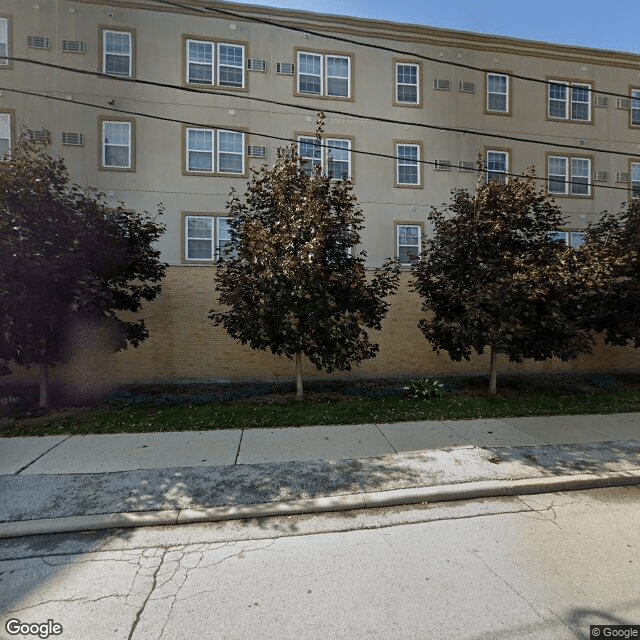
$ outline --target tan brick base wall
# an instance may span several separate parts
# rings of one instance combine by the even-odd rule
[[[52,381],[65,382],[73,386],[108,386],[112,383],[139,382],[191,382],[290,379],[293,375],[293,361],[264,352],[255,351],[232,340],[222,328],[213,326],[206,316],[215,303],[215,269],[199,267],[173,267],[168,270],[161,295],[153,302],[146,305],[142,312],[150,333],[149,339],[136,349],[132,348],[114,355],[108,355],[87,345],[88,338],[84,340],[85,346],[70,363],[55,368],[51,375]],[[398,294],[391,299],[391,307],[381,332],[373,332],[372,339],[381,345],[377,358],[365,362],[350,373],[342,372],[332,377],[433,376],[456,373],[488,373],[488,355],[472,357],[471,361],[452,362],[446,353],[436,354],[417,327],[417,322],[423,315],[417,295],[409,291],[408,274],[403,273]],[[640,370],[640,349],[609,347],[599,343],[592,354],[564,363],[556,359],[541,362],[529,361],[518,364],[510,363],[504,358],[498,363],[502,372],[544,372]],[[11,381],[19,382],[37,378],[37,368],[21,370],[0,382]],[[310,362],[304,362],[304,375],[308,378],[331,377],[316,370]],[[83,331],[75,327],[71,330],[76,336]]]

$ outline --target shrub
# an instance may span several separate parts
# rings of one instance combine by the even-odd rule
[[[444,385],[437,380],[433,379],[412,380],[404,389],[409,391],[409,393],[413,398],[420,399],[441,398],[444,394]]]

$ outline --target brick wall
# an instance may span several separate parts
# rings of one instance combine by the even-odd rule
[[[216,299],[214,278],[216,270],[206,267],[173,267],[168,270],[161,295],[142,309],[151,336],[137,349],[132,348],[114,355],[108,355],[104,349],[91,349],[85,345],[79,354],[70,363],[56,368],[51,375],[52,381],[66,381],[71,385],[107,385],[111,383],[136,382],[273,380],[293,377],[293,361],[264,352],[255,351],[232,340],[221,327],[213,327],[207,316]],[[380,344],[379,355],[348,372],[337,373],[333,377],[431,376],[454,373],[488,373],[488,354],[472,357],[471,361],[452,362],[446,353],[436,354],[416,325],[422,314],[418,297],[409,290],[408,274],[403,273],[398,294],[391,299],[391,307],[380,332],[373,332],[372,339]],[[552,371],[556,372],[589,371],[640,370],[640,349],[609,347],[599,343],[592,354],[564,363],[556,359],[541,362],[527,361],[519,364],[509,363],[506,358],[499,358],[499,371]],[[37,377],[37,368],[19,371],[5,380],[18,382]],[[303,364],[305,378],[328,377],[307,361]],[[79,328],[73,327],[70,332],[77,335]]]

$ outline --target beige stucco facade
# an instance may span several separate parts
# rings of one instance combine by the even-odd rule
[[[476,172],[462,169],[490,151],[506,162],[506,171],[517,174],[534,165],[537,175],[547,179],[551,158],[566,158],[567,195],[557,196],[567,218],[566,231],[581,231],[605,209],[616,210],[628,197],[634,161],[640,159],[640,114],[630,108],[633,89],[640,88],[640,56],[414,26],[197,0],[180,0],[181,8],[150,0],[4,0],[0,13],[8,55],[100,74],[116,63],[125,67],[119,78],[85,74],[12,60],[0,65],[0,125],[9,123],[13,140],[22,127],[51,131],[53,152],[64,156],[74,182],[104,191],[110,202],[123,202],[131,209],[153,211],[162,202],[167,230],[160,243],[163,258],[170,266],[163,295],[145,309],[152,336],[141,348],[117,355],[109,364],[115,380],[184,380],[266,378],[288,375],[290,363],[235,345],[221,329],[210,328],[205,315],[212,306],[215,248],[230,189],[244,190],[250,168],[273,162],[276,148],[291,138],[314,134],[316,110],[327,113],[325,138],[350,145],[349,166],[366,225],[361,239],[371,267],[398,253],[397,226],[417,226],[428,235],[427,211],[448,200],[453,187],[474,188]],[[405,287],[384,324],[380,357],[359,369],[367,375],[434,373],[460,368],[443,355],[436,356],[418,331],[419,302]],[[568,365],[582,369],[638,368],[636,354],[613,348]],[[211,84],[190,82],[190,74],[204,71],[188,54],[190,41],[212,54]],[[197,253],[187,242],[187,222],[197,217],[213,220]],[[398,174],[398,148],[416,150],[420,163],[415,173]],[[528,77],[565,87],[565,100],[550,100],[549,85],[523,78]],[[301,61],[321,63],[320,75],[300,77]],[[399,68],[409,73],[407,100],[399,100]],[[190,147],[189,130],[211,131],[200,140],[206,149]],[[82,134],[82,145],[63,144],[62,134]],[[227,132],[237,132],[232,152],[223,151]],[[571,178],[583,178],[587,172],[589,186],[571,187]],[[265,157],[250,157],[248,147],[264,147]],[[484,370],[480,361],[461,365],[461,370]],[[115,48],[104,34],[114,34],[125,50]],[[104,137],[123,135],[118,145]],[[359,40],[358,46],[335,38]],[[543,368],[568,366],[545,362]]]

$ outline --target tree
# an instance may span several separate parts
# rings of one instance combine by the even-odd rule
[[[50,156],[45,145],[35,145],[22,136],[9,157],[0,163],[0,375],[10,374],[12,365],[40,365],[40,407],[49,406],[48,367],[63,362],[70,356],[65,347],[65,328],[76,318],[90,318],[110,326],[114,336],[113,351],[123,349],[129,344],[135,347],[149,335],[143,319],[126,321],[117,316],[121,311],[137,312],[143,300],[150,301],[158,295],[167,265],[159,261],[160,252],[152,247],[165,229],[148,216],[127,210],[121,205],[114,209],[106,204],[103,195],[94,190],[86,191],[71,183],[64,160]]]
[[[585,294],[585,304],[592,312],[584,316],[586,326],[602,334],[606,343],[621,346],[633,344],[636,348],[640,347],[640,198],[636,197],[621,208],[617,215],[605,211],[597,223],[589,225],[585,238],[585,243],[580,247],[579,254],[582,270],[590,275],[590,285]]]
[[[371,342],[366,329],[379,329],[388,308],[385,298],[396,291],[399,278],[399,264],[389,258],[368,281],[364,265],[366,252],[352,253],[351,248],[359,244],[364,215],[357,207],[349,179],[335,181],[318,167],[312,170],[300,159],[294,144],[280,151],[273,167],[264,166],[252,174],[242,202],[233,191],[228,206],[231,246],[217,265],[217,287],[219,304],[228,307],[223,311],[211,311],[209,317],[216,326],[223,326],[232,337],[252,348],[295,359],[297,398],[303,398],[301,357],[304,353],[319,371],[350,371],[353,364],[375,356],[380,346]]]
[[[488,346],[491,354],[489,391],[496,393],[496,356],[500,352],[516,363],[527,358],[542,360],[555,356],[565,360],[590,350],[593,340],[591,332],[582,327],[581,276],[576,252],[563,244],[553,241],[548,234],[564,225],[561,211],[542,189],[537,191],[534,172],[530,169],[524,177],[510,177],[505,183],[495,180],[479,183],[473,195],[465,190],[454,190],[450,203],[442,210],[434,208],[428,216],[434,227],[433,237],[425,241],[423,258],[414,264],[412,285],[422,298],[424,311],[432,314],[430,318],[421,320],[418,325],[436,352],[447,351],[452,360],[469,359],[473,350],[480,356]]]

